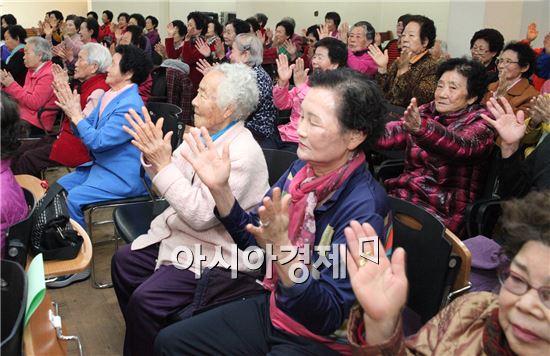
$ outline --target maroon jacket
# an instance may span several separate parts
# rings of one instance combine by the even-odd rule
[[[405,170],[398,178],[389,179],[384,183],[390,194],[413,203],[423,205],[426,209],[440,218],[447,228],[460,236],[463,231],[464,212],[467,205],[475,200],[482,191],[486,176],[485,163],[492,150],[495,140],[495,133],[481,117],[481,113],[491,116],[486,109],[476,104],[460,112],[445,116],[436,113],[434,101],[419,108],[422,119],[420,131],[412,133],[405,129],[402,121],[393,121],[386,124],[385,134],[378,142],[378,148],[386,150],[397,149],[406,149]]]

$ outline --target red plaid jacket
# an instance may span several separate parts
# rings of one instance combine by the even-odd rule
[[[494,131],[480,116],[481,112],[489,115],[486,109],[476,104],[460,112],[444,116],[436,113],[434,102],[419,107],[422,119],[420,130],[413,133],[406,130],[403,125],[403,121],[391,121],[386,126],[384,135],[378,142],[378,147],[385,150],[396,149],[406,149],[405,170],[399,177],[390,179],[385,182],[386,187],[391,195],[421,205],[441,219],[445,226],[459,236],[463,233],[464,212],[468,204],[473,202],[482,191],[486,176],[485,165],[493,147],[495,139]]]

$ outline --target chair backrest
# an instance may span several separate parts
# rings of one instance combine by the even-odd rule
[[[460,257],[461,261],[461,265],[459,270],[458,270],[456,278],[452,287],[452,290],[455,291],[468,287],[470,284],[470,275],[472,260],[472,256],[470,251],[466,245],[462,242],[458,236],[448,229],[445,229],[445,238],[452,246],[452,253]]]
[[[419,206],[394,197],[389,197],[390,202],[393,212],[394,247],[401,247],[405,249],[407,255],[406,259],[407,275],[409,283],[409,293],[407,305],[421,317],[423,324],[437,313],[446,301],[446,297],[452,284],[450,280],[453,276],[451,272],[457,269],[461,259],[451,256],[452,246],[444,237],[445,227],[437,218]]]
[[[1,263],[1,322],[1,355],[22,355],[22,340],[24,319],[24,315],[26,307],[27,291],[27,279],[23,268],[16,263],[8,260],[2,260]]]
[[[269,177],[269,184],[270,186],[274,185],[294,161],[298,159],[298,157],[295,153],[288,151],[272,149],[263,148],[263,153],[267,164]]]
[[[25,269],[31,236],[34,208],[26,218],[19,222],[10,226],[6,232],[6,259],[19,263]]]
[[[25,200],[27,204],[29,213],[31,213],[34,208],[36,201],[35,203],[35,198],[33,193],[29,190],[25,188],[22,187],[23,192],[25,197]]]
[[[153,122],[156,122],[160,117],[164,117],[163,132],[165,134],[173,130],[173,135],[171,141],[173,151],[182,143],[182,136],[185,128],[179,117],[182,111],[178,106],[169,103],[155,102],[150,102],[146,105]]]
[[[151,72],[152,80],[151,95],[148,102],[166,102],[167,98],[167,85],[166,72],[166,68],[162,67],[157,67]]]

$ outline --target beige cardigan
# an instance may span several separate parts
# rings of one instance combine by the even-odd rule
[[[216,246],[220,246],[224,261],[232,262],[231,246],[235,242],[214,214],[215,203],[209,190],[194,173],[192,166],[181,156],[181,151],[190,149],[185,141],[172,154],[172,163],[153,176],[153,182],[162,196],[166,198],[170,205],[165,211],[153,220],[147,234],[139,236],[131,245],[133,251],[161,242],[156,267],[175,264],[174,251],[180,246],[185,246],[195,253],[195,245],[199,243],[206,260],[199,268],[198,258],[194,258],[190,270],[197,274],[210,264],[215,255]],[[235,197],[244,210],[248,210],[259,204],[269,188],[267,166],[261,149],[241,120],[215,141],[216,148],[220,154],[224,144],[229,143],[231,170],[229,182]],[[241,271],[246,271],[242,251],[238,249],[238,266],[230,266]],[[187,255],[182,253],[177,262],[183,265],[190,263]],[[146,171],[150,168],[144,163]]]

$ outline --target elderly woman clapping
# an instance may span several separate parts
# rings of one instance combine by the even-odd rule
[[[198,276],[203,268],[211,263],[216,254],[216,249],[220,248],[225,261],[238,260],[238,265],[232,265],[233,269],[246,270],[242,251],[238,251],[236,257],[232,250],[232,239],[214,213],[215,203],[207,187],[191,165],[183,159],[182,154],[190,150],[188,143],[184,143],[171,155],[170,133],[162,137],[162,118],[153,125],[144,107],[145,122],[134,112],[127,116],[130,126],[124,129],[134,137],[133,144],[142,151],[142,160],[147,172],[160,193],[171,205],[152,222],[148,232],[117,251],[112,260],[112,274],[115,291],[126,322],[125,355],[152,355],[154,339],[170,314],[192,302]],[[205,75],[198,88],[198,94],[193,101],[196,125],[203,130],[193,129],[193,136],[199,138],[200,134],[209,142],[211,149],[226,157],[230,152],[230,159],[224,162],[232,174],[228,184],[242,206],[249,210],[259,202],[268,186],[267,167],[261,150],[251,134],[244,126],[244,121],[250,114],[258,102],[258,91],[253,70],[242,64],[224,64],[215,67]],[[173,259],[174,250],[183,246],[192,249],[199,244],[206,259],[202,265],[198,258]],[[190,268],[184,270],[176,265],[191,263]],[[224,289],[218,285],[217,290]]]
[[[350,347],[331,336],[342,324],[355,300],[348,277],[339,278],[336,272],[339,264],[333,244],[346,243],[343,231],[352,218],[373,224],[378,235],[385,236],[384,220],[389,210],[386,194],[373,178],[366,167],[363,148],[376,140],[383,127],[384,106],[381,94],[375,83],[354,71],[346,69],[318,73],[311,78],[311,87],[302,104],[303,111],[298,130],[300,141],[297,153],[299,158],[279,180],[263,200],[263,207],[248,214],[229,184],[233,176],[229,160],[232,156],[226,149],[220,156],[206,130],[202,130],[203,141],[198,134],[185,136],[191,150],[184,153],[203,183],[208,186],[216,205],[216,214],[240,249],[258,245],[270,254],[264,286],[270,293],[227,304],[173,325],[161,331],[156,341],[156,354],[191,354],[198,350],[206,354],[268,354],[273,353],[331,355],[337,352],[350,354]],[[329,264],[318,263],[323,256],[330,260]]]
[[[43,130],[51,130],[55,120],[56,113],[53,111],[44,112],[41,116],[41,124],[38,119],[38,111],[43,107],[55,108],[55,98],[52,87],[53,78],[52,69],[52,45],[46,40],[40,37],[32,37],[27,39],[27,44],[24,51],[24,63],[28,70],[26,76],[24,85],[20,86],[6,70],[2,70],[0,78],[4,90],[14,98],[19,105],[21,118],[27,123],[27,132],[32,134],[39,133],[43,133]]]
[[[452,59],[440,65],[437,75],[438,80],[434,95],[436,99],[430,103],[417,107],[417,101],[414,97],[401,120],[387,123],[385,133],[378,143],[378,147],[385,150],[398,149],[406,149],[405,171],[398,177],[389,179],[385,182],[386,187],[391,195],[419,204],[441,219],[445,226],[460,236],[463,231],[464,212],[467,205],[475,200],[482,191],[486,172],[484,165],[493,147],[495,133],[480,115],[488,113],[479,103],[486,90],[486,71],[479,62],[462,59]]]
[[[60,165],[71,167],[75,167],[91,160],[88,150],[79,137],[75,136],[68,117],[66,117],[61,126],[60,134],[56,137],[47,136],[40,140],[24,145],[12,162],[12,168],[15,174],[28,174],[40,177],[41,171],[46,168]],[[107,70],[111,64],[112,60],[109,50],[97,43],[88,43],[82,47],[76,62],[74,78],[81,83],[79,90],[80,94],[80,107],[84,116],[90,115],[97,105],[101,96],[110,89],[106,82]],[[65,87],[70,91],[67,74],[59,66],[54,65],[52,69],[57,85]]]

